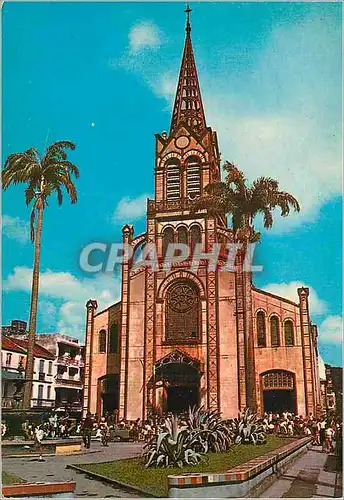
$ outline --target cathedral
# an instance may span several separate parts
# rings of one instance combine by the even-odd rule
[[[228,227],[226,218],[209,214],[206,209],[194,213],[190,209],[193,201],[209,183],[220,179],[220,155],[217,134],[206,121],[191,39],[191,27],[187,8],[186,38],[169,133],[156,134],[155,165],[155,196],[147,201],[146,232],[135,236],[132,224],[122,228],[123,243],[131,246],[135,256],[147,243],[155,243],[158,255],[158,269],[133,266],[130,261],[122,264],[121,301],[102,311],[98,311],[96,298],[90,298],[86,305],[86,348],[83,411],[100,414],[115,411],[120,418],[133,420],[167,412],[180,412],[196,404],[221,411],[223,417],[235,417],[239,410],[249,407],[260,413],[288,410],[301,415],[321,412],[320,387],[318,371],[317,327],[311,323],[309,311],[309,288],[299,288],[297,302],[260,290],[253,285],[251,273],[243,270],[242,261],[232,270],[211,269],[207,261],[201,261],[197,270],[193,270],[188,260],[174,264],[168,270],[162,265],[168,243],[174,242],[186,243],[191,248],[200,243],[204,253],[209,253],[216,242],[233,243],[233,231]]]

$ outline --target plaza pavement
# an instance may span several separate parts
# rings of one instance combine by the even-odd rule
[[[45,462],[41,463],[35,458],[30,457],[24,458],[3,458],[2,464],[3,470],[17,475],[28,481],[37,482],[44,482],[66,480],[76,480],[75,497],[90,497],[107,498],[111,497],[138,498],[139,494],[130,493],[122,489],[88,478],[83,474],[71,469],[65,469],[68,464],[96,463],[139,456],[142,450],[143,444],[125,443],[109,443],[109,447],[103,447],[98,443],[92,442],[90,452],[72,456],[57,456],[45,457]],[[328,498],[341,497],[341,478],[334,470],[334,456],[321,453],[320,447],[313,447],[298,459],[264,492],[260,496],[260,498]]]
[[[34,482],[53,482],[73,480],[76,481],[76,485],[74,497],[98,497],[102,498],[113,497],[132,498],[140,496],[92,479],[88,478],[84,475],[72,469],[66,469],[67,464],[72,464],[95,463],[135,457],[141,455],[143,444],[127,443],[109,443],[109,447],[103,447],[99,442],[92,442],[90,451],[84,453],[79,455],[65,456],[50,456],[44,457],[45,462],[39,462],[37,458],[30,457],[24,458],[2,458],[2,469],[7,472],[13,473],[27,481]]]
[[[260,495],[260,498],[327,498],[342,497],[341,476],[335,472],[334,467],[336,456],[322,453],[320,447],[313,447],[301,457],[294,462],[271,486]]]

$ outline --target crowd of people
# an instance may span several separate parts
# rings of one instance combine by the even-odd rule
[[[68,414],[59,417],[56,413],[51,415],[47,421],[36,425],[28,421],[24,422],[23,429],[26,439],[34,440],[39,447],[43,439],[66,438],[73,436],[82,436],[85,448],[89,449],[91,445],[91,439],[97,439],[106,447],[110,441],[120,437],[135,442],[149,442],[153,436],[165,431],[165,416],[143,421],[139,419],[133,421],[118,419],[118,414],[114,412],[103,416],[87,414],[85,418],[79,421],[70,418]],[[334,416],[327,416],[316,417],[311,414],[309,416],[295,415],[289,412],[275,413],[270,412],[263,415],[262,422],[267,434],[294,436],[312,436],[314,445],[321,446],[322,452],[333,453],[335,448],[335,443],[342,442],[342,421]],[[187,418],[187,414],[179,416],[180,425],[185,425]],[[6,424],[2,422],[2,437],[6,435]]]
[[[282,414],[265,413],[263,417],[263,424],[267,433],[279,435],[300,436],[311,436],[313,440],[312,444],[316,446],[321,446],[323,452],[330,453],[334,453],[334,441],[341,442],[342,438],[342,421],[334,416],[326,416],[325,414],[320,417],[315,417],[311,414],[305,417],[284,411]]]
[[[75,428],[75,419],[71,419],[68,414],[59,417],[56,413],[49,417],[47,421],[39,424],[39,426],[43,433],[43,439],[47,439],[66,438],[70,436],[73,432]],[[37,426],[32,422],[26,420],[23,424],[23,429],[26,439],[34,439]]]

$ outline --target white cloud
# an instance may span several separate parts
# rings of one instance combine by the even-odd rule
[[[305,222],[315,221],[323,204],[330,199],[341,194],[342,179],[341,166],[341,54],[340,27],[336,26],[331,17],[312,15],[294,24],[280,24],[273,30],[260,51],[252,52],[248,69],[236,62],[246,54],[239,54],[229,47],[228,52],[214,54],[218,63],[217,67],[212,66],[212,73],[204,74],[204,61],[196,59],[199,67],[203,66],[203,74],[200,79],[207,121],[218,133],[222,158],[232,161],[244,171],[249,181],[263,175],[276,178],[280,183],[281,190],[291,192],[300,202],[302,212],[283,218],[276,214],[273,232],[285,232]],[[136,65],[126,68],[139,74],[158,97],[164,97],[170,108],[173,99],[177,78],[177,71],[174,60],[164,63],[164,73],[155,70],[161,66],[161,59],[151,58],[144,64]]]
[[[299,303],[299,297],[298,299],[297,289],[301,287],[309,287],[309,302],[310,314],[317,315],[324,314],[327,310],[327,306],[326,302],[319,298],[317,292],[311,287],[302,282],[293,281],[288,283],[274,283],[266,285],[263,289],[264,290],[274,294],[288,299],[297,303]]]
[[[95,298],[98,303],[98,310],[108,307],[120,299],[120,295],[121,287],[119,278],[109,273],[99,273],[93,278],[78,278],[67,272],[56,272],[48,270],[40,273],[40,297],[43,297],[43,305],[40,299],[40,314],[44,308],[45,299],[49,298],[48,304],[53,300],[58,301],[61,305],[58,312],[55,310],[55,318],[57,318],[58,331],[65,334],[74,335],[80,339],[84,339],[85,325],[85,305],[88,299]],[[30,293],[31,289],[32,270],[25,267],[16,267],[13,272],[4,283],[4,291],[22,291]],[[53,311],[54,303],[49,306],[51,312]]]
[[[177,77],[171,72],[166,72],[158,75],[155,80],[151,82],[151,85],[153,90],[157,96],[165,98],[167,102],[168,109],[172,108],[177,86]]]
[[[319,342],[323,344],[337,344],[342,345],[343,337],[343,320],[341,316],[331,315],[326,318],[320,325],[318,328]]]
[[[129,40],[129,52],[132,54],[136,54],[144,50],[149,49],[155,49],[159,48],[162,42],[162,37],[161,33],[159,29],[153,22],[149,21],[142,21],[142,22],[135,24],[131,29],[128,36]]]
[[[29,240],[29,222],[23,220],[17,217],[12,217],[8,215],[2,215],[2,229],[5,236],[9,238],[17,241],[21,244],[26,244]]]
[[[50,301],[44,300],[40,300],[38,303],[38,315],[42,328],[42,330],[46,329],[50,331],[56,329],[56,322],[58,309],[54,303]]]
[[[135,220],[145,216],[146,212],[147,204],[147,199],[151,196],[147,194],[143,194],[136,198],[132,198],[128,197],[122,198],[118,203],[116,207],[112,218],[115,223],[125,223],[129,221]]]

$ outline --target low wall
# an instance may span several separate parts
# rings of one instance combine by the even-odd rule
[[[78,438],[79,439],[48,439],[42,441],[43,455],[68,455],[78,453],[80,453],[82,440]],[[2,457],[14,457],[26,455],[37,455],[40,451],[33,440],[4,440],[1,444]]]
[[[24,483],[2,486],[2,496],[6,497],[27,496],[32,496],[53,495],[61,493],[70,493],[74,491],[76,485],[75,481],[70,481],[66,482],[46,483]]]
[[[241,498],[247,496],[249,492],[257,488],[268,478],[279,471],[300,454],[307,450],[311,444],[312,438],[307,437],[294,441],[280,448],[235,467],[222,474],[202,473],[196,474],[172,475],[168,476],[169,488],[169,497],[178,498]]]

